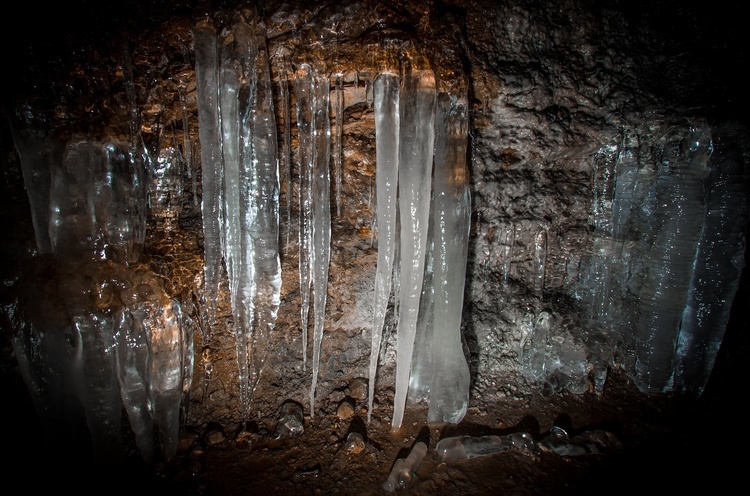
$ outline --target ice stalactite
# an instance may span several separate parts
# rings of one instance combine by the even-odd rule
[[[59,259],[40,259],[21,279],[18,302],[14,306],[12,345],[19,362],[20,371],[29,389],[43,427],[48,430],[51,446],[68,446],[88,437],[97,461],[107,465],[123,463],[123,446],[121,416],[124,408],[142,458],[150,462],[160,453],[169,461],[176,454],[181,408],[185,405],[192,380],[193,350],[192,320],[182,313],[180,303],[166,295],[164,280],[142,265],[105,260],[83,260],[60,263]],[[158,442],[153,436],[156,428]]]
[[[50,151],[46,142],[47,137],[51,130],[51,124],[45,115],[35,111],[31,105],[21,105],[10,117],[10,123],[14,144],[20,159],[25,188],[30,205],[32,226],[35,234],[37,249],[40,254],[48,254],[53,251],[48,229],[50,214],[49,208],[50,202],[50,188],[51,180],[49,168],[49,155]]]
[[[291,163],[292,159],[291,150],[291,110],[289,68],[287,62],[288,50],[284,49],[275,54],[279,83],[279,98],[281,106],[281,114],[283,122],[282,145],[280,148],[280,178],[285,187],[286,196],[285,213],[285,233],[284,254],[287,254],[290,246],[292,229],[291,223],[292,215],[292,190]]]
[[[344,101],[343,74],[338,73],[334,77],[334,95],[333,110],[335,121],[333,137],[334,150],[333,153],[334,173],[336,196],[335,195],[337,217],[341,217],[341,192],[342,184],[343,130],[344,108]]]
[[[321,348],[324,330],[331,243],[330,182],[330,165],[331,136],[329,112],[330,101],[330,84],[327,77],[315,75],[313,79],[312,98],[313,131],[312,196],[312,216],[310,225],[312,233],[311,268],[314,300],[313,371],[310,399],[310,413],[314,417],[315,397],[320,364]]]
[[[434,73],[428,69],[415,67],[402,76],[402,86],[399,101],[400,122],[398,174],[398,189],[399,213],[401,220],[400,251],[400,276],[396,379],[392,429],[400,429],[403,420],[419,311],[419,302],[421,297],[430,210],[430,199],[432,176],[436,90]]]
[[[671,389],[673,376],[674,356],[681,318],[687,301],[700,236],[705,216],[704,183],[708,171],[707,167],[711,152],[711,136],[702,129],[692,129],[685,136],[678,130],[675,136],[667,136],[664,155],[658,169],[656,181],[647,201],[652,210],[641,240],[644,246],[642,286],[640,316],[635,334],[635,382],[643,392],[665,392]]]
[[[167,231],[174,229],[177,225],[181,210],[182,190],[182,168],[183,158],[178,149],[170,146],[162,149],[154,162],[149,189],[149,212],[156,219],[159,226]]]
[[[145,460],[152,461],[157,453],[162,453],[168,461],[176,455],[182,409],[187,401],[186,395],[192,382],[193,352],[193,322],[183,311],[180,303],[166,296],[163,279],[139,267],[130,277],[135,283],[127,280],[119,294],[112,296],[122,304],[114,314],[116,323],[118,373],[122,402],[128,414],[138,448]],[[158,441],[154,437],[154,427],[158,428]]]
[[[300,166],[299,179],[299,272],[301,299],[300,310],[302,341],[303,365],[306,369],[307,361],[307,352],[310,302],[312,281],[311,272],[312,228],[312,195],[314,143],[313,88],[313,78],[312,69],[308,64],[303,64],[298,68],[295,78],[295,90],[299,147],[298,153]]]
[[[313,306],[314,316],[312,382],[310,393],[310,411],[314,417],[315,399],[324,326],[331,239],[330,193],[330,174],[329,169],[331,137],[329,109],[330,101],[330,83],[326,76],[320,74],[309,64],[301,64],[298,69],[295,82],[295,92],[297,99],[297,124],[299,133],[300,185],[300,254],[301,318],[304,362],[306,366],[307,356],[308,325],[311,288],[314,296]]]
[[[400,117],[399,112],[400,80],[396,72],[383,72],[375,78],[373,87],[374,95],[374,113],[376,133],[376,199],[378,256],[375,280],[373,326],[371,332],[371,344],[369,374],[368,423],[371,420],[377,368],[386,313],[392,287],[396,243],[399,140]]]
[[[514,248],[515,246],[515,226],[513,222],[509,222],[501,225],[500,238],[499,260],[503,270],[503,289],[507,291],[510,277],[511,266]]]
[[[435,167],[433,183],[434,196],[433,217],[434,247],[434,312],[431,345],[432,350],[428,421],[458,423],[464,418],[468,406],[470,374],[461,339],[461,325],[470,230],[471,198],[467,162],[468,130],[468,100],[465,91],[457,91],[457,95],[442,90],[437,97],[435,124]],[[456,84],[460,89],[466,85]]]
[[[187,106],[187,90],[186,85],[180,84],[178,88],[182,111],[183,141],[183,156],[185,157],[186,171],[187,176],[191,183],[191,191],[195,208],[200,208],[198,192],[197,191],[197,174],[195,170],[195,162],[193,152],[193,144],[190,137],[189,126],[189,118]]]
[[[249,9],[236,14],[232,26],[221,34],[219,83],[222,163],[224,167],[222,228],[223,254],[227,269],[234,320],[235,341],[239,371],[240,399],[244,415],[248,413],[252,395],[266,363],[269,334],[275,325],[280,300],[281,274],[278,240],[279,235],[278,164],[275,116],[273,106],[271,80],[264,27]]]
[[[194,27],[195,70],[196,76],[199,126],[199,138],[201,146],[201,168],[202,198],[201,202],[204,236],[204,292],[206,316],[206,326],[204,339],[210,340],[211,328],[215,323],[222,263],[221,242],[222,235],[221,230],[222,220],[221,216],[223,171],[222,165],[219,111],[219,65],[216,29],[211,19],[199,20]]]
[[[728,323],[731,306],[738,288],[740,277],[745,264],[744,257],[745,240],[744,235],[748,220],[747,180],[744,173],[742,152],[738,144],[724,137],[720,131],[714,138],[713,149],[706,186],[706,209],[703,229],[699,239],[694,269],[686,307],[683,312],[677,344],[674,383],[674,389],[698,396],[702,394],[712,370]]]
[[[99,260],[110,259],[133,262],[138,260],[142,251],[145,234],[147,195],[146,169],[144,163],[147,157],[133,155],[129,143],[114,141],[104,143],[88,140],[86,136],[75,136],[68,143],[59,145],[61,152],[60,161],[51,163],[50,212],[48,231],[53,252],[59,257],[67,259],[76,259],[80,257]]]
[[[535,241],[533,257],[533,269],[532,273],[533,277],[533,289],[535,294],[540,297],[543,295],[545,280],[546,263],[547,253],[547,247],[548,233],[546,228],[541,228],[535,236]]]

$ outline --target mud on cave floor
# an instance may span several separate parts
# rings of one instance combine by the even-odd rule
[[[334,413],[305,419],[305,432],[298,436],[277,438],[262,427],[243,436],[214,424],[184,428],[178,453],[172,463],[144,463],[132,445],[124,465],[106,470],[85,455],[83,446],[52,446],[36,424],[33,406],[19,386],[7,392],[19,396],[11,404],[14,412],[9,420],[4,473],[11,475],[30,472],[35,475],[24,477],[25,490],[44,488],[75,490],[78,494],[243,495],[387,495],[382,487],[396,459],[407,456],[416,441],[425,441],[429,451],[406,489],[396,489],[396,494],[423,495],[480,495],[501,494],[534,495],[628,494],[639,492],[711,491],[714,495],[734,488],[739,483],[746,458],[743,448],[742,397],[723,388],[708,391],[698,400],[640,394],[625,376],[612,372],[602,394],[573,395],[564,392],[547,398],[538,394],[527,401],[498,405],[486,412],[472,407],[459,425],[426,425],[424,411],[408,411],[401,431],[391,434],[389,411],[377,408],[369,425],[361,410],[352,419],[342,420]],[[619,442],[597,454],[566,457],[547,452],[510,451],[457,462],[441,463],[434,448],[441,438],[458,435],[480,435],[528,432],[538,442],[556,424],[571,435],[598,428],[613,433]],[[361,451],[347,449],[346,438],[353,431],[361,433],[366,443]]]

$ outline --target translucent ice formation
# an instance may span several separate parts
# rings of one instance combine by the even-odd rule
[[[398,489],[403,489],[407,487],[411,481],[423,460],[427,452],[427,447],[425,443],[420,441],[416,443],[406,458],[400,458],[396,460],[387,479],[381,487],[388,492],[392,492]]]
[[[443,462],[449,463],[478,457],[487,456],[511,450],[533,451],[535,444],[531,435],[523,432],[504,435],[490,435],[477,437],[467,436],[460,436],[444,438],[437,443],[436,450],[439,459]]]
[[[397,208],[399,140],[399,96],[400,92],[398,75],[391,72],[385,72],[377,76],[374,83],[374,104],[376,135],[376,179],[378,242],[378,256],[375,282],[373,327],[371,334],[371,346],[369,370],[369,397],[368,420],[371,420],[377,368],[383,330],[388,303],[391,294],[397,236],[396,230]]]
[[[430,69],[414,68],[411,73],[403,75],[399,103],[400,122],[398,168],[398,193],[400,224],[400,273],[396,380],[392,428],[397,429],[401,427],[405,410],[422,287],[430,211],[436,96],[435,75]]]

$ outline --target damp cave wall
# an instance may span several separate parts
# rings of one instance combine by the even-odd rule
[[[696,127],[709,130],[722,143],[729,142],[747,164],[747,98],[735,69],[747,62],[739,25],[746,7],[730,5],[698,11],[674,2],[395,2],[267,2],[260,7],[268,32],[269,54],[284,45],[299,57],[322,58],[339,70],[362,72],[359,91],[364,93],[371,64],[366,47],[390,39],[426,56],[441,74],[457,72],[468,76],[470,104],[469,168],[473,204],[462,332],[472,377],[470,407],[497,409],[505,402],[521,401],[550,383],[530,381],[521,370],[520,348],[529,324],[542,310],[554,315],[553,336],[576,336],[576,349],[591,351],[601,369],[616,364],[631,366],[628,343],[595,327],[577,262],[595,245],[595,168],[631,139],[643,163],[656,166],[668,137]],[[52,119],[99,136],[129,127],[122,59],[126,47],[132,60],[141,135],[149,151],[183,145],[184,116],[179,92],[184,89],[188,112],[187,129],[196,159],[199,145],[191,30],[196,17],[208,13],[220,21],[237,3],[142,2],[128,1],[96,8],[86,3],[53,7],[34,23],[10,30],[3,45],[12,71],[2,110],[10,113],[20,101],[31,102]],[[373,231],[374,125],[366,100],[345,109],[342,216],[333,215],[332,257],[318,394],[321,413],[334,413],[339,401],[349,396],[361,409],[366,403],[359,386],[367,377],[372,288],[377,246]],[[254,420],[271,429],[282,400],[291,399],[306,405],[311,371],[302,367],[296,246],[297,192],[281,185],[283,297],[272,344],[272,357],[253,399]],[[168,228],[150,211],[141,261],[170,282],[169,292],[199,321],[203,246],[201,219],[190,176],[184,173],[176,223]],[[240,423],[236,368],[226,288],[223,283],[223,310],[210,345],[195,332],[195,367],[186,423]],[[25,207],[20,168],[8,127],[3,127],[5,201],[2,220],[13,236],[5,241],[4,291],[8,302],[26,264],[34,264],[34,242]],[[387,331],[376,391],[375,418],[387,418],[393,395],[396,335]],[[547,233],[542,291],[534,287],[534,249],[538,232]],[[502,264],[503,230],[512,225],[513,241],[508,265]],[[4,372],[12,376],[14,356],[4,346]],[[291,199],[293,216],[285,220],[285,203]],[[305,44],[305,36],[319,37],[320,44]]]

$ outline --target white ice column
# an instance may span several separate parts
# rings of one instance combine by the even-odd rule
[[[416,69],[403,76],[399,101],[400,121],[398,177],[398,196],[401,227],[400,246],[400,275],[397,348],[396,380],[392,429],[400,429],[405,409],[422,286],[430,211],[430,202],[432,175],[436,94],[435,77],[430,69]]]
[[[400,118],[399,113],[400,82],[397,73],[385,72],[378,75],[373,83],[374,101],[374,111],[376,134],[376,187],[377,243],[378,255],[375,282],[373,318],[369,371],[369,391],[368,422],[371,420],[377,367],[386,312],[391,292],[396,240],[397,210],[399,139]]]
[[[430,383],[428,421],[458,423],[464,418],[468,406],[470,374],[461,339],[461,326],[470,229],[471,199],[467,163],[468,120],[466,95],[442,92],[438,95],[435,122],[435,147],[433,189],[434,272],[433,276],[434,298],[434,311],[431,349],[432,375]]]

